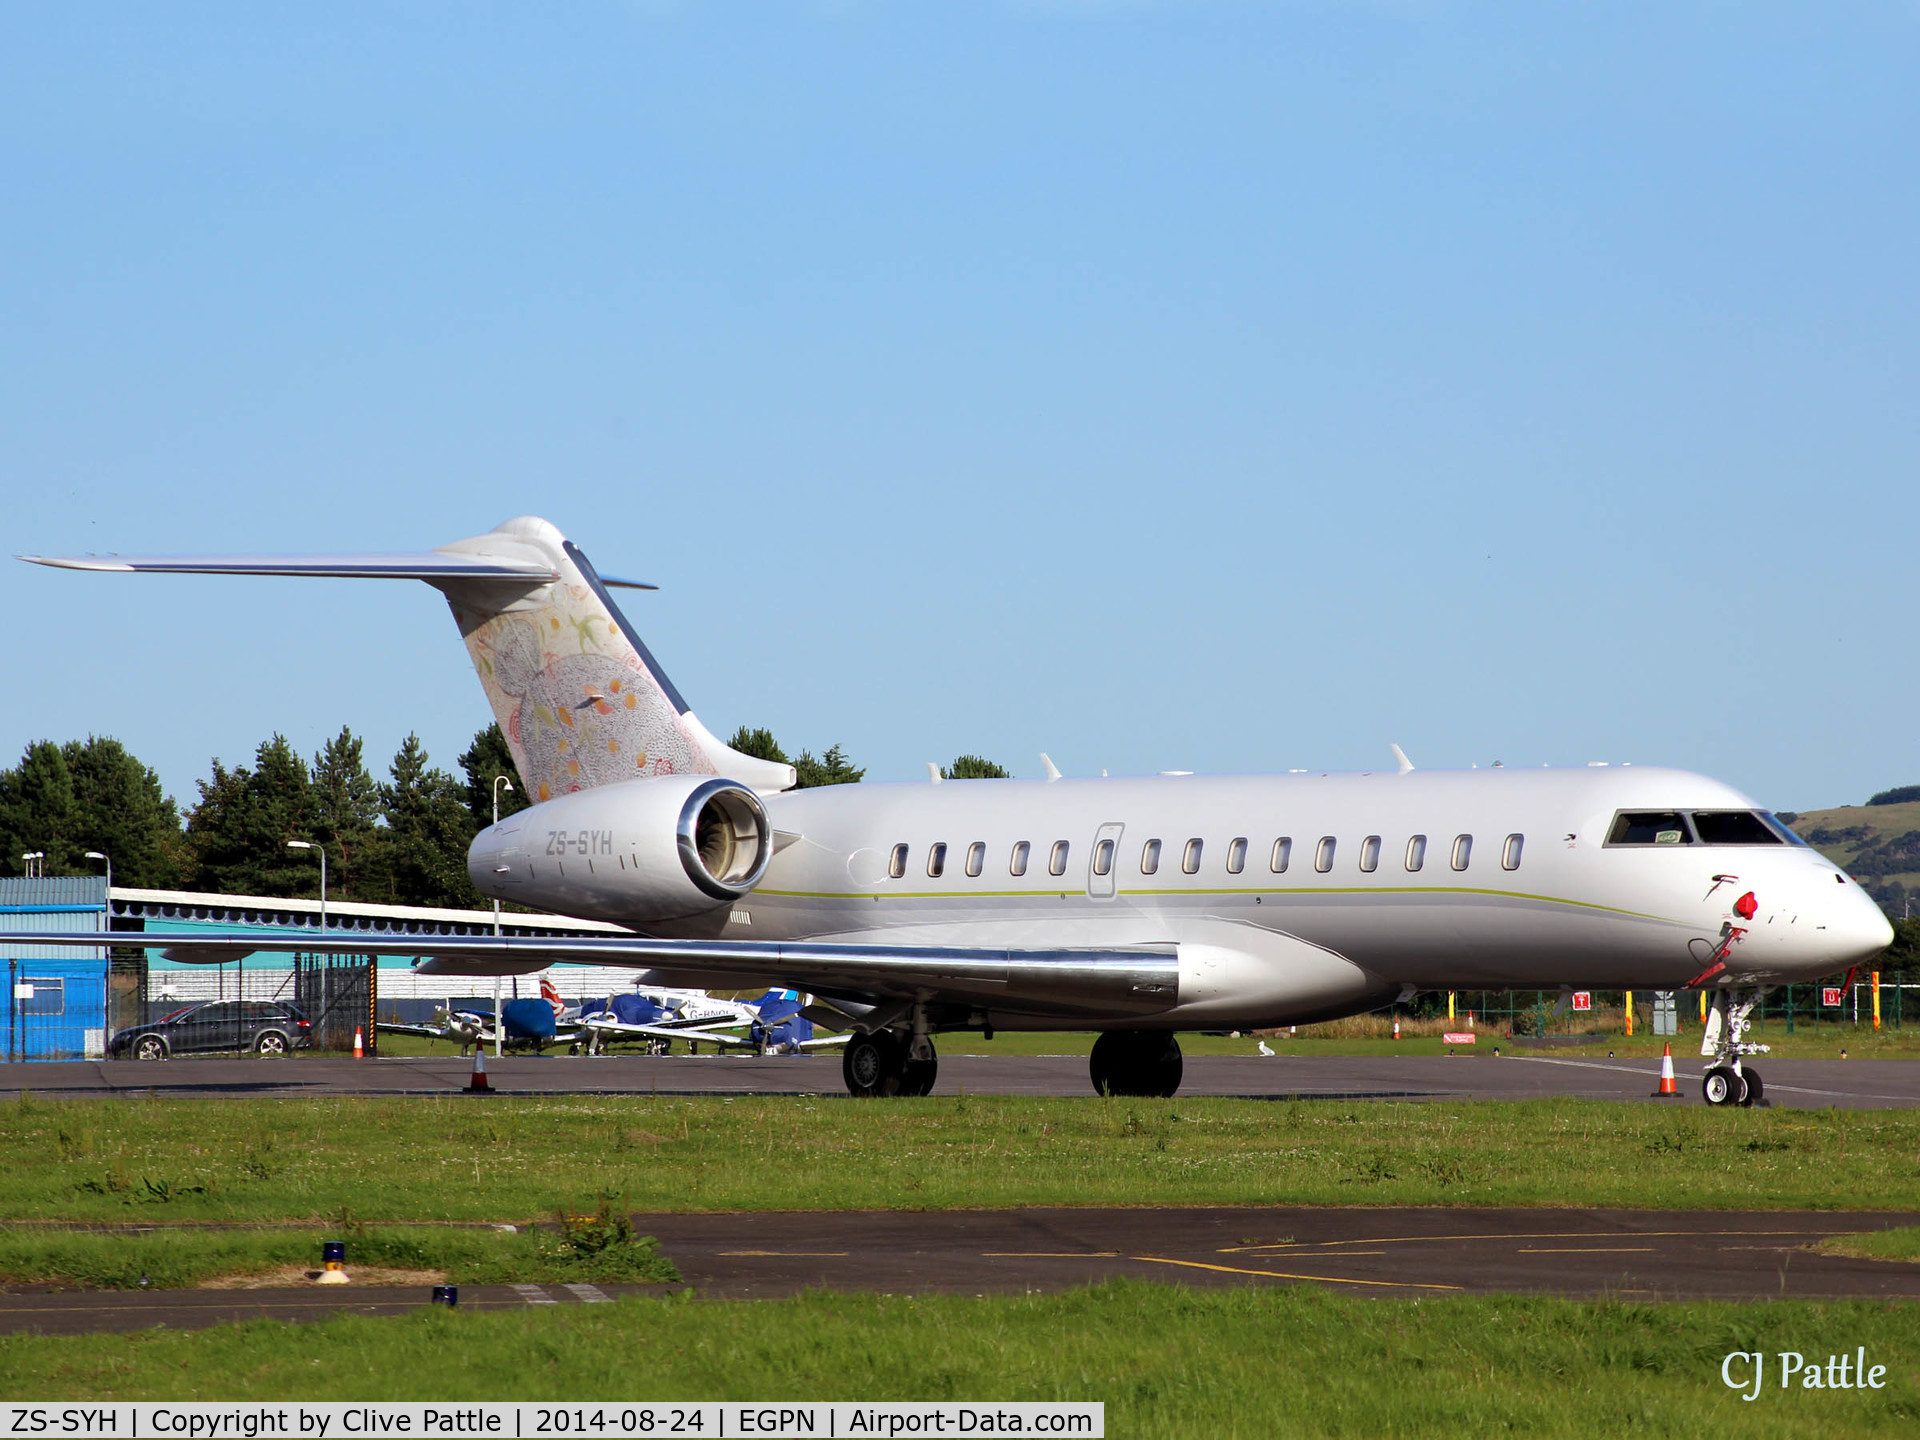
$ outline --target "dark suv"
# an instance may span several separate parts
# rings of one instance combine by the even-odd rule
[[[242,1001],[219,1001],[184,1007],[147,1024],[116,1031],[107,1044],[109,1058],[161,1059],[177,1054],[248,1050],[268,1057],[311,1046],[311,1024],[296,1007],[278,1002]]]

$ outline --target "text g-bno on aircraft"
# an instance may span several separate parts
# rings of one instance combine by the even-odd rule
[[[630,927],[632,937],[223,937],[193,941],[169,953],[206,962],[263,949],[428,955],[421,969],[465,976],[533,972],[558,961],[650,967],[652,984],[797,988],[834,1006],[855,1032],[843,1051],[846,1086],[856,1095],[925,1093],[933,1084],[939,1031],[1037,1028],[1100,1030],[1090,1063],[1095,1087],[1121,1094],[1172,1094],[1182,1073],[1175,1031],[1296,1024],[1361,1012],[1409,990],[1564,986],[1710,990],[1708,1099],[1749,1104],[1760,1093],[1744,1034],[1750,1009],[1771,986],[1823,976],[1872,956],[1891,942],[1889,923],[1856,884],[1746,796],[1699,774],[1635,767],[1173,777],[846,785],[794,791],[794,771],[726,747],[697,718],[613,601],[587,557],[547,521],[527,517],[424,554],[30,559],[85,570],[422,579],[445,595],[491,706],[537,803],[474,838],[468,871],[482,894]]]

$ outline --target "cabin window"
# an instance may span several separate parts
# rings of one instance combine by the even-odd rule
[[[1457,835],[1453,843],[1451,855],[1451,866],[1453,870],[1459,872],[1467,870],[1469,865],[1473,841],[1473,837],[1468,834]]]
[[[1361,849],[1359,865],[1362,872],[1371,873],[1377,871],[1382,840],[1380,836],[1374,835],[1364,838]]]
[[[1696,811],[1690,816],[1699,843],[1709,845],[1773,845],[1783,843],[1778,835],[1767,826],[1760,815],[1747,811]]]
[[[1244,872],[1248,844],[1247,837],[1237,837],[1230,842],[1227,861],[1227,869],[1230,874],[1238,875]]]
[[[1520,866],[1524,842],[1523,834],[1515,833],[1507,836],[1504,843],[1502,857],[1503,868],[1508,871],[1516,871]]]
[[[1010,862],[1010,874],[1016,877],[1024,876],[1028,867],[1031,847],[1029,842],[1022,840],[1012,847]]]
[[[1323,874],[1331,871],[1333,865],[1337,843],[1335,837],[1325,836],[1320,839],[1316,850],[1315,865],[1316,871]]]
[[[1159,866],[1162,846],[1162,841],[1156,838],[1146,841],[1142,850],[1140,866],[1142,875],[1151,875],[1156,874]]]
[[[891,878],[899,879],[905,875],[909,846],[903,843],[894,846],[891,852],[889,863],[888,872]]]
[[[1693,843],[1692,834],[1685,816],[1679,812],[1621,812],[1616,818],[1608,834],[1607,845],[1681,845]]]
[[[1116,842],[1111,838],[1100,840],[1096,845],[1093,863],[1093,873],[1098,876],[1106,876],[1111,873]]]
[[[1203,840],[1194,837],[1185,844],[1181,868],[1188,875],[1196,874],[1200,867],[1203,850]]]
[[[967,854],[965,867],[966,875],[971,878],[980,876],[984,866],[985,843],[976,841],[970,845]]]
[[[947,846],[943,841],[930,846],[927,865],[927,875],[932,878],[938,878],[943,874],[947,850]]]
[[[1062,840],[1054,843],[1051,850],[1049,861],[1049,873],[1054,876],[1062,876],[1066,871],[1070,847],[1069,842]]]
[[[1276,874],[1286,873],[1290,861],[1291,841],[1290,837],[1279,837],[1273,844],[1270,859],[1270,870]]]
[[[1408,872],[1418,872],[1423,868],[1427,842],[1426,835],[1413,835],[1408,841],[1405,859],[1405,867]]]

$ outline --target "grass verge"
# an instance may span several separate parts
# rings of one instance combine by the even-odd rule
[[[1883,1231],[1828,1238],[1815,1247],[1825,1253],[1860,1258],[1920,1263],[1920,1227],[1899,1227]]]
[[[220,1277],[262,1275],[297,1267],[318,1268],[322,1240],[346,1240],[349,1274],[358,1268],[439,1273],[456,1284],[589,1281],[672,1282],[679,1275],[651,1238],[633,1235],[623,1218],[609,1225],[595,1217],[567,1228],[505,1234],[491,1229],[375,1227],[255,1230],[174,1228],[136,1233],[0,1229],[0,1285],[30,1285],[74,1289],[193,1288]]]
[[[277,1099],[0,1101],[0,1216],[146,1222],[333,1219],[347,1213],[370,1222],[519,1221],[595,1210],[582,1184],[627,1197],[635,1211],[962,1208],[1038,1205],[1254,1204],[1622,1206],[1648,1208],[1910,1209],[1920,1194],[1920,1111],[1678,1110],[1564,1099],[1507,1103],[968,1097],[862,1102],[840,1097],[497,1096],[482,1101],[457,1096]]]
[[[689,1304],[665,1300],[473,1313],[423,1311],[397,1320],[346,1316],[308,1325],[255,1322],[200,1331],[0,1339],[0,1396],[82,1400],[483,1399],[591,1401],[656,1399],[1095,1400],[1106,1402],[1108,1434],[1133,1436],[1408,1435],[1519,1433],[1540,1437],[1736,1433],[1756,1437],[1911,1434],[1920,1414],[1920,1307],[1863,1302],[1636,1305],[1503,1297],[1362,1301],[1305,1288],[1193,1290],[1140,1282],[1116,1282],[1055,1295],[993,1298],[814,1295],[774,1302]],[[1796,1352],[1817,1360],[1861,1346],[1889,1371],[1880,1391],[1766,1390],[1755,1404],[1722,1382],[1721,1363],[1729,1351]]]

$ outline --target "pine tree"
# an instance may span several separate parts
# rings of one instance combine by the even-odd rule
[[[984,779],[1012,779],[1011,773],[1002,766],[974,754],[962,754],[949,765],[941,767],[941,774],[944,779],[961,780]]]
[[[381,813],[380,788],[363,764],[363,741],[344,726],[338,736],[327,742],[313,764],[311,786],[312,840],[327,846],[330,895],[359,900],[370,899],[379,887],[382,869],[378,852],[384,840],[379,824]]]
[[[727,743],[735,751],[775,763],[790,763],[787,756],[769,729],[761,728],[750,729],[742,723]]]
[[[803,751],[793,763],[798,776],[796,789],[858,782],[864,778],[865,769],[853,766],[837,743],[817,759],[808,751]]]
[[[86,741],[67,741],[60,750],[72,780],[74,803],[72,839],[76,852],[98,851],[110,857],[116,885],[169,889],[181,884],[182,834],[176,804],[166,796],[156,773],[129,753],[118,740],[91,735]]]
[[[393,760],[390,784],[381,785],[382,808],[387,822],[386,855],[393,902],[405,904],[474,908],[479,902],[466,873],[466,854],[475,830],[463,787],[445,772],[432,767],[417,735],[410,734]]]
[[[76,800],[72,774],[60,747],[50,741],[35,741],[27,747],[17,768],[0,773],[0,842],[6,847],[0,857],[0,869],[15,876],[26,872],[22,854],[38,851],[46,854],[45,874],[72,873],[84,850],[91,847],[75,844]]]
[[[311,780],[305,762],[284,736],[276,734],[257,748],[253,770],[241,765],[228,769],[216,758],[211,779],[199,783],[200,799],[188,820],[188,836],[197,866],[196,884],[213,892],[311,898],[319,893],[319,864],[286,846],[289,839],[312,839]]]
[[[476,733],[472,746],[458,758],[466,777],[465,802],[476,831],[492,824],[494,820],[494,781],[497,776],[505,775],[513,787],[499,786],[499,816],[504,818],[526,808],[531,803],[504,735],[496,722]]]

